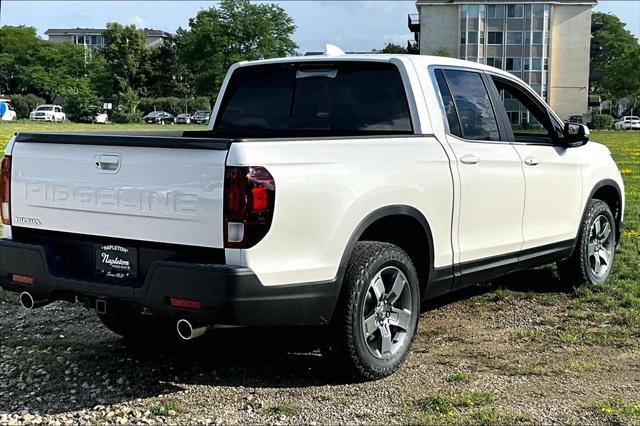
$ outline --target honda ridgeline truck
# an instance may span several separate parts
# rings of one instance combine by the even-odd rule
[[[85,303],[110,330],[129,338],[167,320],[183,339],[196,337],[215,325],[260,326],[317,326],[330,333],[326,352],[357,378],[374,379],[391,374],[403,363],[415,338],[421,301],[519,269],[557,262],[562,279],[570,285],[604,283],[611,272],[624,209],[623,182],[607,147],[588,142],[589,130],[583,125],[563,122],[531,88],[513,75],[495,68],[454,59],[424,56],[332,54],[237,63],[229,69],[206,131],[185,132],[182,137],[119,135],[17,133],[10,141],[2,159],[1,204],[4,237],[0,241],[0,283],[4,289],[20,293],[21,304],[30,309],[58,300]]]

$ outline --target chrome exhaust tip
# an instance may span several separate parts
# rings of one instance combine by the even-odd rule
[[[31,294],[27,292],[22,292],[19,297],[19,300],[21,304],[24,309],[29,310],[33,309],[35,306],[35,302]]]
[[[208,330],[209,326],[194,327],[192,323],[188,320],[184,319],[180,319],[177,323],[176,328],[177,328],[177,332],[180,338],[186,341],[199,337],[205,334]]]
[[[44,306],[54,301],[52,300],[45,299],[41,300],[35,300],[32,295],[28,292],[22,292],[19,297],[19,301],[23,308],[27,310],[30,310]]]

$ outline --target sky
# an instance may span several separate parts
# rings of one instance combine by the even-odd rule
[[[347,51],[368,51],[381,48],[388,42],[404,45],[411,35],[407,27],[407,14],[416,13],[415,0],[379,1],[272,1],[281,5],[294,20],[297,26],[294,36],[301,53],[309,51],[322,51],[325,43],[335,44]],[[152,1],[56,1],[1,0],[0,25],[26,25],[36,27],[40,35],[46,38],[43,33],[48,28],[104,27],[107,22],[111,21],[174,32],[179,27],[187,27],[189,18],[193,16],[201,9],[210,7],[216,3],[212,1],[180,1],[176,0]],[[640,0],[613,1],[601,0],[594,10],[616,14],[636,37],[640,38]]]

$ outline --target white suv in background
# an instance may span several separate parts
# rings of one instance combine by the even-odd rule
[[[640,130],[640,117],[634,116],[622,116],[619,120],[615,122],[614,127],[617,130]]]
[[[37,106],[35,110],[30,113],[29,119],[35,121],[65,122],[66,118],[66,115],[63,111],[62,107],[58,105],[41,105]]]

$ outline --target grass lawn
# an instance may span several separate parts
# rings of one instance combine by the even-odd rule
[[[138,132],[164,131],[177,132],[185,130],[205,130],[208,126],[200,125],[159,125],[137,124],[109,124],[105,125],[97,124],[86,124],[66,122],[64,123],[54,123],[34,122],[26,120],[20,120],[13,122],[4,122],[0,121],[0,153],[9,139],[15,132],[119,132],[129,132],[133,131]]]
[[[617,252],[614,273],[606,285],[601,287],[586,287],[578,289],[570,302],[566,318],[557,322],[557,336],[538,335],[539,340],[553,337],[565,343],[583,343],[625,345],[637,345],[640,339],[640,132],[609,131],[601,132],[594,131],[591,135],[592,140],[605,144],[610,148],[624,178],[626,190],[626,203],[625,220],[622,240]],[[204,129],[205,126],[165,126],[138,124],[128,125],[111,124],[107,125],[36,123],[25,121],[11,122],[0,122],[0,153],[13,133],[24,131],[100,132],[109,131],[179,131],[187,129]],[[503,290],[497,290],[496,297],[504,297]],[[546,303],[553,304],[553,296]]]

